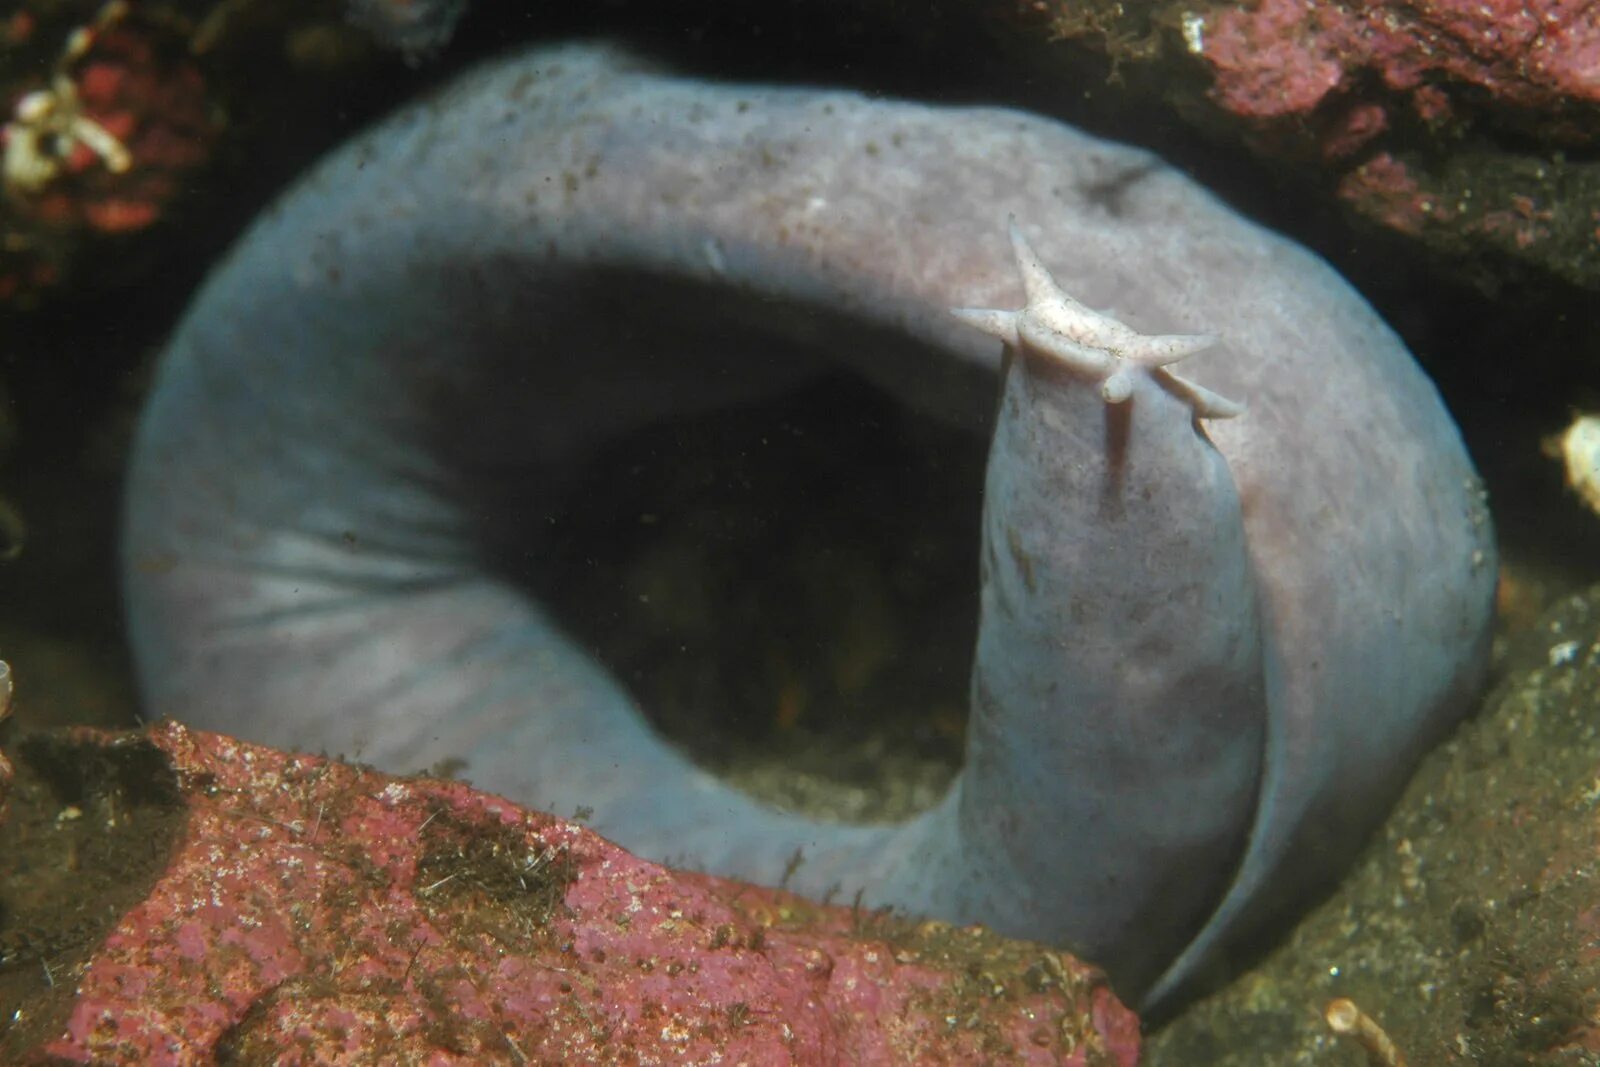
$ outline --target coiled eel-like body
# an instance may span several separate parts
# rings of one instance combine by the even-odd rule
[[[1482,671],[1495,562],[1477,479],[1433,387],[1363,301],[1316,257],[1246,222],[1157,160],[1038,117],[997,109],[940,109],[834,92],[726,86],[660,76],[604,46],[535,51],[482,68],[374,128],[327,159],[261,219],[212,275],[170,342],[136,444],[125,522],[126,602],[147,710],[285,746],[344,752],[402,771],[459,758],[476,785],[558,811],[589,807],[594,827],[639,852],[818,895],[830,892],[1073,947],[1107,966],[1125,997],[1164,997],[1275,902],[1331,877],[1390,803],[1420,751],[1463,712]],[[712,779],[651,733],[624,691],[491,561],[541,551],[538,504],[595,445],[647,424],[771,393],[835,363],[913,402],[957,414],[987,410],[1007,351],[986,481],[982,605],[966,766],[944,802],[901,826],[837,826],[771,810]],[[1123,362],[1118,321],[1143,334],[1213,335],[1219,341],[1181,368],[1206,394],[1150,363]],[[1024,309],[1022,316],[949,314],[953,306]]]

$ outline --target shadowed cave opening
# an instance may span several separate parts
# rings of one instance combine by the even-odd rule
[[[616,440],[589,457],[575,483],[546,504],[542,519],[555,550],[533,589],[583,647],[626,686],[657,731],[707,769],[756,797],[789,809],[846,821],[900,820],[936,802],[961,764],[970,666],[977,625],[979,518],[987,440],[907,406],[853,375],[833,373],[778,396],[652,426]]]

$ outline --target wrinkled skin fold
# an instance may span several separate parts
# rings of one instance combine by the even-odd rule
[[[559,812],[592,808],[594,828],[642,854],[814,894],[837,894],[1070,946],[1108,968],[1124,998],[1162,1000],[1276,908],[1334,877],[1401,787],[1418,754],[1464,712],[1483,665],[1495,568],[1490,530],[1471,463],[1431,384],[1373,312],[1321,260],[1240,218],[1161,162],[1042,118],[998,109],[941,109],[835,92],[719,85],[661,75],[602,45],[532,51],[482,68],[375,127],[313,169],[219,264],[172,338],[142,422],[130,478],[124,548],[128,614],[146,710],[282,746],[345,752],[399,771],[460,759],[474,784]],[[492,566],[506,551],[539,554],[538,506],[596,446],[632,429],[785,390],[829,365],[845,366],[916,406],[994,428],[985,500],[982,608],[966,766],[944,802],[902,826],[838,826],[773,811],[713,780],[650,732],[623,688],[575,647],[545,610]],[[1149,375],[1135,374],[1121,403],[1037,353],[1007,347],[948,314],[951,306],[1020,309],[1024,296],[1006,229],[1011,216],[1065,292],[1143,333],[1218,337],[1184,374],[1247,407],[1238,419],[1206,421]]]

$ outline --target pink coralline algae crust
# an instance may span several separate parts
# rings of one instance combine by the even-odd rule
[[[1435,211],[1434,203],[1401,161],[1388,153],[1380,153],[1347,173],[1340,187],[1340,193],[1345,199],[1362,203],[1368,214],[1391,229],[1413,236],[1420,234]]]
[[[1425,0],[1421,2],[1336,3],[1301,0],[1261,0],[1257,4],[1220,7],[1205,16],[1199,51],[1215,70],[1214,97],[1227,109],[1246,118],[1274,118],[1311,111],[1333,90],[1349,86],[1361,73],[1372,72],[1390,89],[1414,95],[1413,106],[1421,116],[1436,115],[1440,105],[1435,80],[1471,84],[1509,105],[1541,111],[1565,103],[1600,104],[1600,12],[1592,0]]]
[[[1491,286],[1518,277],[1553,278],[1588,289],[1600,289],[1600,170],[1592,151],[1600,141],[1600,0],[1158,0],[1140,5],[1119,0],[1027,0],[1023,27],[1053,40],[1077,40],[1110,56],[1113,70],[1147,70],[1125,78],[1135,94],[1153,89],[1201,126],[1239,139],[1253,153],[1299,171],[1320,190],[1332,187],[1353,211],[1416,242],[1445,273]]]
[[[1600,129],[1600,7],[1592,0],[1435,0],[1362,3],[1327,0],[1261,0],[1215,7],[1185,22],[1187,45],[1211,67],[1211,99],[1250,126],[1257,142],[1284,139],[1292,156],[1308,137],[1321,157],[1340,172],[1339,195],[1358,211],[1408,236],[1419,238],[1457,263],[1480,249],[1530,263],[1589,287],[1600,284],[1600,178],[1590,165],[1565,159],[1564,149],[1588,150]],[[1544,143],[1548,150],[1495,149],[1497,131],[1514,130],[1519,143]],[[1490,136],[1469,141],[1466,134],[1476,129]]]
[[[64,1035],[30,1055],[34,1062],[181,1064],[233,1058],[250,1062],[916,1064],[1135,1064],[1139,1043],[1137,1019],[1114,998],[1099,972],[1062,954],[979,931],[902,921],[643,862],[583,828],[447,781],[390,777],[322,758],[288,754],[168,723],[144,735],[170,760],[188,816],[187,831],[163,877],[97,950],[83,975]]]
[[[1564,196],[1556,171],[1535,160],[1502,166],[1497,183],[1484,181],[1468,158],[1430,172],[1419,170],[1391,152],[1377,152],[1345,173],[1338,184],[1339,195],[1369,217],[1396,232],[1437,242],[1465,253],[1468,241],[1478,241],[1514,254],[1542,248],[1563,259],[1566,271],[1580,277],[1586,266],[1595,264],[1600,246],[1600,211],[1591,192],[1570,181],[1571,193]]]

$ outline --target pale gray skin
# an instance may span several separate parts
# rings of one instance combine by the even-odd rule
[[[1246,222],[1158,160],[1038,117],[997,109],[946,110],[831,92],[720,86],[656,76],[603,46],[536,51],[481,69],[366,133],[321,164],[261,220],[215,271],[172,339],[138,437],[126,513],[127,604],[146,710],[279,745],[346,753],[401,771],[459,757],[476,785],[561,813],[591,807],[593,827],[640,852],[767,884],[788,878],[797,891],[882,904],[1069,946],[1108,967],[1124,997],[1149,1004],[1169,995],[1265,915],[1333,878],[1394,797],[1420,752],[1465,711],[1482,671],[1496,565],[1477,478],[1432,385],[1366,304],[1315,256]],[[1035,351],[1013,353],[996,424],[984,507],[984,582],[967,765],[941,805],[902,826],[842,827],[773,811],[709,778],[651,733],[622,689],[486,562],[506,549],[540,552],[541,502],[595,445],[633,427],[770,393],[833,361],[952,419],[991,419],[1003,345],[949,315],[951,306],[1020,309],[1024,299],[1006,229],[1011,215],[1067,292],[1144,333],[1213,333],[1221,343],[1183,364],[1184,375],[1248,406],[1241,418],[1197,422],[1186,402],[1142,371],[1124,404]]]

